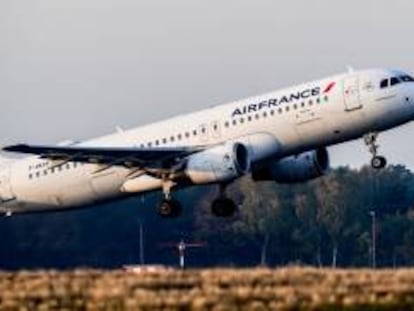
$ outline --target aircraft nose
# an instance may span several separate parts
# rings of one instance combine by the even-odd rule
[[[413,120],[414,118],[414,84],[412,84],[407,87],[403,100],[405,109],[412,118]]]
[[[406,86],[408,86],[405,91],[404,101],[409,104],[414,104],[414,85],[410,85],[412,84],[408,85]]]

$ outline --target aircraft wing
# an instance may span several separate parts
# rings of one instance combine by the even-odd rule
[[[20,144],[18,145],[8,146],[3,148],[4,151],[28,154],[34,154],[46,159],[56,160],[103,164],[112,165],[122,165],[128,167],[140,167],[167,168],[169,163],[173,163],[187,156],[205,149],[202,147],[183,147],[151,148],[117,147],[100,147],[78,146],[57,146]]]

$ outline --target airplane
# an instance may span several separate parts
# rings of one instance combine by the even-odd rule
[[[386,158],[378,154],[377,138],[379,133],[407,123],[414,119],[414,78],[400,70],[372,69],[358,71],[351,70],[345,73],[258,96],[222,105],[129,130],[117,129],[116,133],[90,140],[54,145],[17,144],[5,147],[3,151],[32,155],[21,159],[0,158],[0,213],[9,216],[16,213],[63,210],[83,207],[160,190],[164,196],[156,209],[161,216],[167,218],[179,217],[183,208],[173,195],[174,191],[192,186],[214,184],[219,185],[219,195],[211,202],[211,211],[217,217],[232,217],[238,208],[234,201],[225,194],[227,186],[240,177],[250,174],[254,181],[274,181],[278,183],[300,183],[319,177],[329,172],[330,164],[327,147],[363,137],[371,156],[372,168],[379,169],[386,167]]]

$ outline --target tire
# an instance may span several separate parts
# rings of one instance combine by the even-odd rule
[[[212,202],[211,208],[212,214],[216,216],[217,217],[228,218],[234,216],[235,212],[237,211],[237,207],[233,200],[226,198],[218,198]]]
[[[376,169],[380,169],[384,168],[387,164],[386,158],[381,156],[376,156],[372,158],[371,163],[372,168]]]
[[[157,212],[161,217],[166,218],[175,218],[181,215],[182,209],[182,207],[179,201],[171,199],[172,200],[163,200],[161,204],[157,207]]]

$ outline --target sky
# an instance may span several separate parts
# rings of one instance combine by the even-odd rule
[[[56,143],[68,140],[82,140],[114,132],[116,127],[130,128],[173,116],[311,80],[346,71],[347,65],[359,69],[378,67],[403,69],[414,74],[414,46],[413,25],[414,0],[373,1],[289,0],[284,1],[266,0],[71,0],[0,0],[0,146],[21,142],[42,143]],[[386,155],[390,163],[406,165],[414,170],[413,124],[380,135],[380,153]],[[369,162],[370,156],[362,141],[358,140],[330,148],[332,165],[349,165],[355,168]]]

